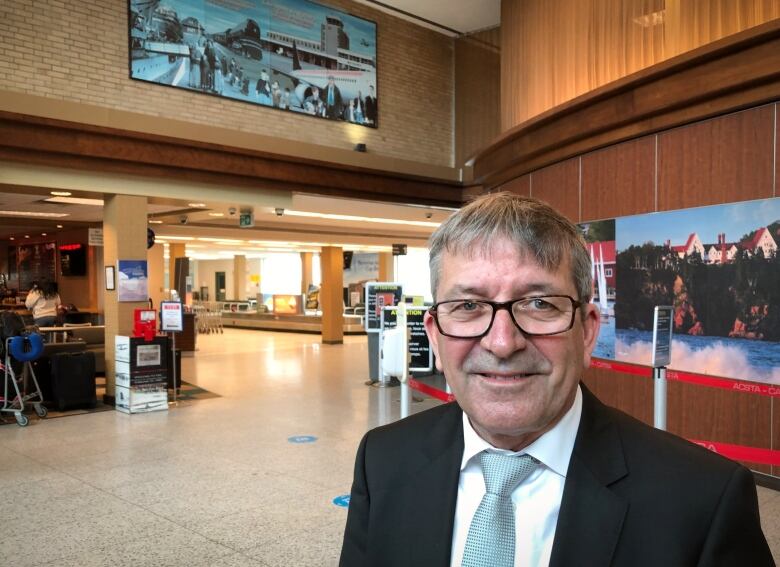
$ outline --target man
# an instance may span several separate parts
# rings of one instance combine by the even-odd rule
[[[327,118],[334,119],[340,118],[343,110],[343,105],[340,90],[336,85],[334,76],[328,76],[327,84],[324,90],[325,114]]]
[[[668,433],[659,431],[599,402],[580,382],[596,342],[601,317],[591,302],[590,258],[576,227],[549,206],[533,199],[502,192],[480,198],[453,215],[437,229],[430,239],[431,280],[435,302],[424,323],[437,359],[457,401],[368,432],[359,446],[341,558],[341,566],[466,566],[501,567],[524,566],[769,566],[774,564],[760,525],[755,487],[749,470]]]
[[[369,94],[365,98],[365,119],[367,123],[375,126],[377,125],[378,107],[373,85],[369,85]]]

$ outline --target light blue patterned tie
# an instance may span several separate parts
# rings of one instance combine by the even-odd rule
[[[486,492],[472,520],[465,545],[462,567],[513,567],[515,547],[515,517],[510,494],[536,467],[539,462],[529,455],[513,456],[484,452],[479,455],[486,487]]]

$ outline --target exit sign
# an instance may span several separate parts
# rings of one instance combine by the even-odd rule
[[[239,218],[239,227],[244,228],[254,227],[254,217],[253,212],[241,212]]]

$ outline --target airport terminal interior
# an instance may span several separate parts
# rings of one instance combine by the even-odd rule
[[[578,226],[588,247],[601,328],[593,360],[581,380],[603,402],[745,465],[756,479],[762,527],[776,561],[780,559],[780,105],[780,0],[430,0],[349,0],[244,2],[179,0],[119,0],[109,3],[8,0],[0,3],[0,379],[0,565],[321,567],[338,565],[358,444],[368,430],[454,400],[424,334],[421,320],[432,302],[427,239],[449,216],[477,196],[502,190],[547,201]],[[671,360],[660,362],[657,335],[665,312]],[[44,313],[29,300],[57,296],[59,305]],[[659,375],[667,387],[659,418]]]

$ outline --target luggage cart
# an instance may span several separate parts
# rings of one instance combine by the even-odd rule
[[[31,402],[37,415],[42,418],[47,417],[48,411],[43,404],[43,395],[31,364],[31,361],[38,357],[42,348],[42,338],[37,334],[33,334],[26,337],[20,336],[7,338],[4,343],[2,370],[4,375],[4,384],[1,412],[13,413],[17,424],[22,427],[27,426],[30,419],[23,413],[25,409],[25,403]],[[14,370],[14,357],[23,364],[20,377]],[[24,352],[19,350],[26,339],[32,346],[32,352]],[[34,389],[29,392],[30,378]]]

